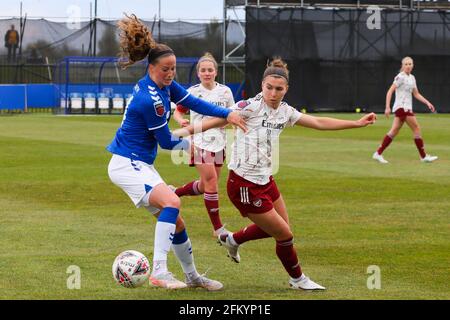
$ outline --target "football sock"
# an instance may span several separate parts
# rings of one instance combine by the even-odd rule
[[[416,136],[414,140],[415,143],[421,157],[421,158],[425,158],[426,157],[426,153],[424,149],[424,144],[423,140],[420,136]]]
[[[285,269],[292,278],[296,279],[302,276],[302,272],[295,249],[293,245],[293,238],[281,241],[276,241],[276,253],[278,257],[281,261]]]
[[[393,140],[393,138],[391,136],[387,134],[384,138],[381,145],[380,146],[377,151],[380,156],[383,152],[390,144]]]
[[[253,224],[248,226],[233,234],[232,237],[236,243],[240,245],[241,244],[248,241],[261,239],[271,237],[271,236],[258,227],[256,224]]]
[[[154,249],[153,262],[154,260],[153,274],[157,274],[167,272],[167,264],[160,261],[167,261],[167,255],[171,247],[175,232],[176,226],[176,221],[179,213],[179,209],[175,208],[167,207],[162,209],[155,227]]]
[[[199,182],[197,179],[196,181],[192,181],[188,183],[183,186],[176,189],[175,192],[179,197],[189,195],[191,196],[203,194],[201,193],[198,188]]]
[[[220,218],[219,211],[219,197],[217,192],[213,193],[205,192],[204,195],[204,203],[208,213],[211,222],[213,226],[214,230],[216,230],[222,227],[223,225]]]
[[[182,268],[184,273],[190,277],[194,277],[199,276],[195,266],[194,261],[191,242],[187,234],[186,229],[174,235],[174,239],[172,244],[172,248]]]
[[[153,266],[151,275],[154,276],[156,276],[160,274],[168,272],[167,265],[167,260],[153,260]]]
[[[300,277],[296,278],[292,278],[291,276],[291,279],[295,282],[297,282],[303,280],[306,276],[302,273]]]

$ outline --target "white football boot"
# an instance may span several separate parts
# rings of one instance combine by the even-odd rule
[[[216,237],[217,237],[222,234],[229,234],[233,232],[231,232],[225,228],[225,225],[222,226],[222,227],[214,231],[213,232],[213,236]]]
[[[149,281],[150,284],[154,286],[169,289],[179,289],[186,288],[187,284],[181,281],[176,279],[171,272],[164,272],[166,273],[162,273],[155,276],[150,276]]]
[[[318,284],[313,281],[308,277],[306,275],[302,274],[301,279],[296,281],[290,277],[289,284],[292,289],[313,290],[325,290],[326,288]]]
[[[381,163],[386,164],[389,162],[383,158],[385,157],[381,156],[383,155],[378,154],[378,153],[376,150],[372,157],[374,159]]]
[[[233,261],[237,263],[241,262],[240,261],[240,256],[238,252],[239,245],[234,245],[230,243],[230,241],[229,236],[232,234],[227,234],[225,233],[218,236],[218,243],[226,248],[228,252],[227,256]]]
[[[430,163],[438,159],[438,157],[436,156],[432,156],[427,154],[424,158],[421,158],[421,161],[425,163]]]
[[[223,284],[221,282],[207,278],[205,275],[201,275],[196,278],[191,280],[190,278],[189,280],[187,275],[186,278],[186,283],[187,287],[192,288],[204,288],[208,290],[209,291],[217,291],[222,289],[223,288]]]

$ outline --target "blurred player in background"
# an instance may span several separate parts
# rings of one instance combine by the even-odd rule
[[[218,183],[220,176],[221,169],[225,160],[225,156],[226,136],[224,128],[213,128],[205,132],[201,132],[193,135],[192,139],[193,143],[190,166],[195,166],[200,175],[200,179],[192,181],[177,189],[175,193],[180,197],[188,195],[191,196],[203,194],[204,203],[214,230],[213,234],[217,237],[218,235],[227,231],[221,221],[219,211],[219,204]],[[192,95],[203,99],[213,104],[223,107],[228,108],[234,105],[234,99],[230,88],[215,81],[218,70],[218,64],[211,54],[207,53],[199,59],[196,67],[198,76],[200,83],[189,88],[188,90]],[[188,109],[179,104],[174,114],[174,118],[183,128],[189,124],[189,120],[183,118],[183,114],[187,113]],[[190,115],[191,123],[197,123],[209,117],[191,110]]]
[[[139,81],[135,87],[132,99],[125,111],[122,123],[113,140],[107,149],[113,154],[108,167],[108,171],[111,181],[122,189],[132,200],[137,207],[144,207],[158,218],[155,228],[153,267],[150,280],[153,285],[170,289],[189,287],[203,287],[209,290],[218,290],[222,288],[222,284],[199,274],[195,268],[190,240],[187,235],[183,221],[179,214],[180,200],[164,182],[153,165],[157,152],[158,144],[164,149],[190,149],[189,140],[174,137],[169,130],[168,123],[170,119],[170,102],[180,103],[200,113],[227,119],[231,123],[244,127],[244,123],[238,113],[209,103],[193,96],[174,80],[176,72],[176,57],[171,48],[166,45],[156,43],[147,27],[134,15],[121,20],[118,25],[121,31],[121,42],[122,56],[128,61],[121,65],[126,67],[147,57],[149,65],[147,75]],[[178,280],[167,269],[167,254],[171,247],[180,262],[186,277],[186,283]]]
[[[227,249],[229,257],[235,262],[240,263],[239,246],[246,242],[271,237],[276,240],[276,253],[290,277],[289,284],[292,289],[321,290],[325,288],[309,279],[302,271],[294,245],[293,235],[289,223],[289,219],[285,203],[272,176],[273,164],[273,152],[279,140],[279,136],[284,128],[296,125],[319,130],[336,130],[363,127],[373,123],[376,119],[376,115],[372,113],[364,116],[357,121],[341,120],[332,118],[318,117],[303,114],[282,101],[288,89],[289,73],[287,66],[281,59],[276,58],[267,67],[264,73],[262,83],[262,92],[253,98],[235,104],[231,109],[238,111],[247,122],[248,132],[237,129],[232,149],[227,186],[228,195],[231,201],[240,212],[242,216],[250,219],[254,223],[234,233],[224,233],[218,236],[218,242]],[[207,130],[212,127],[222,126],[227,123],[221,119],[203,120],[201,130]],[[178,129],[176,135],[190,135],[200,129],[191,125],[183,129]]]
[[[411,74],[414,66],[413,59],[409,57],[405,57],[402,61],[402,66],[400,72],[395,78],[393,83],[387,92],[386,99],[385,114],[388,119],[391,112],[390,104],[392,95],[395,90],[395,103],[392,111],[395,115],[391,129],[386,135],[378,149],[371,157],[381,163],[388,163],[382,155],[383,151],[388,147],[394,138],[399,132],[405,121],[413,132],[414,137],[414,141],[418,150],[422,162],[433,162],[439,157],[426,154],[419,124],[412,109],[412,95],[421,102],[427,105],[431,112],[435,112],[434,106],[418,92],[415,76]]]

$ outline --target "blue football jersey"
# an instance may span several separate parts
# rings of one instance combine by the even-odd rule
[[[180,85],[174,81],[170,85],[161,89],[155,84],[148,75],[140,80],[134,88],[133,95],[125,111],[122,123],[115,136],[112,142],[108,145],[107,150],[111,152],[131,159],[145,162],[152,165],[157,155],[158,142],[153,131],[168,125],[171,114],[171,110],[170,101],[178,103],[186,99],[190,94]]]

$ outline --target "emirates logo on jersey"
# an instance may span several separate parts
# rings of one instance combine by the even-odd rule
[[[165,111],[164,105],[163,105],[162,101],[158,101],[154,102],[155,113],[160,117],[162,117],[164,115]]]

